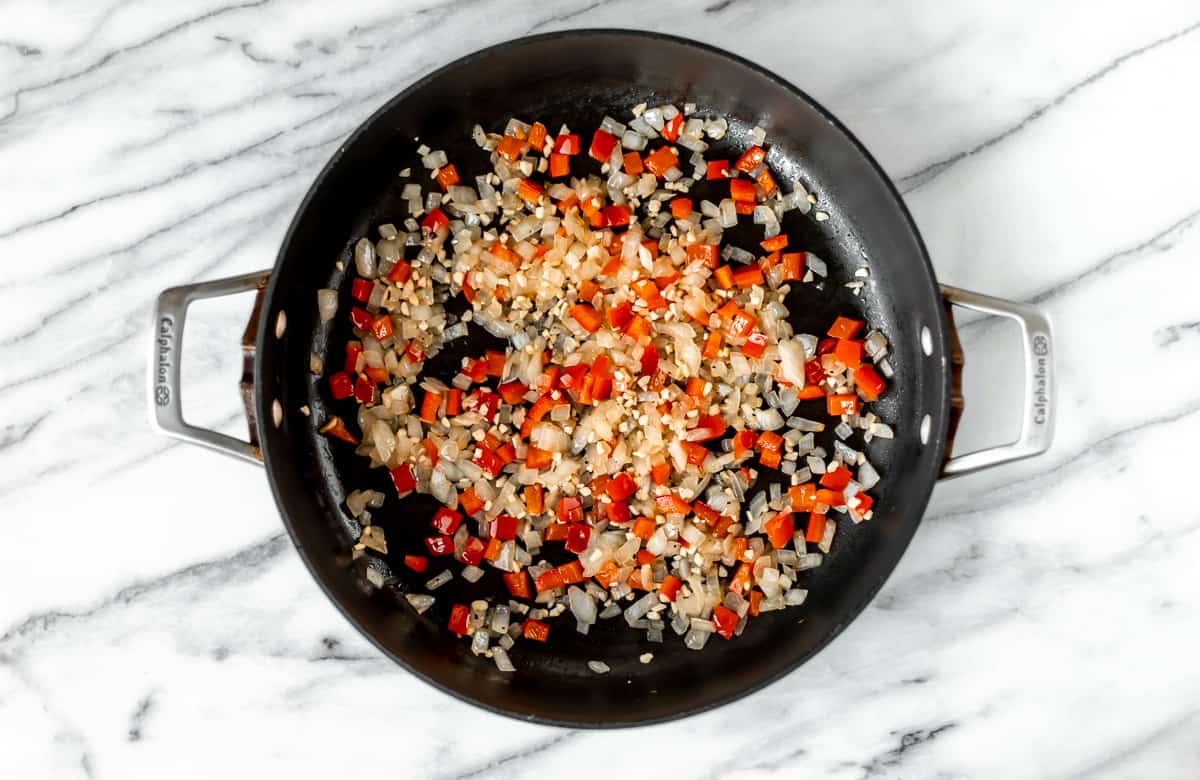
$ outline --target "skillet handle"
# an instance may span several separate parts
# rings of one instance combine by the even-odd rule
[[[243,394],[247,409],[251,441],[247,442],[212,430],[191,425],[184,420],[181,399],[181,366],[184,326],[188,305],[197,300],[258,290],[259,298],[255,305],[255,313],[247,330],[249,345],[244,338],[243,347],[252,358],[254,333],[262,295],[271,272],[263,271],[213,281],[170,288],[160,294],[154,312],[153,351],[150,370],[151,386],[151,417],[154,427],[164,434],[254,463],[262,463],[252,413],[253,406],[246,377],[243,378]]]
[[[951,305],[1014,319],[1020,324],[1024,350],[1025,378],[1022,425],[1018,438],[1013,442],[946,459],[942,469],[941,478],[956,477],[1002,464],[1038,455],[1046,451],[1052,442],[1054,423],[1053,365],[1052,333],[1048,317],[1035,307],[942,285],[943,298]]]

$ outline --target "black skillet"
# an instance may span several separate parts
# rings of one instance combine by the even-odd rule
[[[318,583],[357,628],[394,661],[453,695],[498,713],[543,723],[590,727],[628,726],[677,718],[735,700],[790,672],[830,642],[877,593],[915,533],[936,480],[1043,452],[1051,440],[1050,331],[1046,317],[1028,307],[938,286],[918,230],[886,174],[845,128],[799,89],[744,59],[693,41],[632,31],[588,30],[547,34],[503,43],[460,59],[410,86],[374,114],[342,145],[313,184],[292,222],[272,271],[165,291],[156,309],[151,392],[156,423],[163,432],[264,463],[280,512],[298,550]],[[349,328],[344,315],[320,324],[315,301],[318,287],[339,289],[342,313],[348,310],[353,243],[382,222],[403,222],[399,170],[419,166],[414,150],[423,142],[445,150],[466,178],[482,171],[487,160],[470,139],[475,122],[497,132],[511,115],[589,133],[606,113],[622,119],[636,103],[696,102],[700,111],[729,117],[731,133],[706,156],[734,157],[755,124],[767,130],[770,164],[781,182],[800,178],[830,218],[821,223],[792,211],[785,226],[793,242],[829,261],[830,277],[822,294],[803,284],[790,303],[796,332],[820,333],[835,314],[863,314],[889,338],[896,375],[875,410],[896,429],[894,441],[876,440],[865,448],[883,476],[872,522],[840,523],[832,553],[800,583],[811,592],[803,607],[763,614],[732,642],[715,639],[701,652],[688,650],[669,630],[664,644],[652,644],[617,618],[598,624],[587,637],[575,633],[570,615],[554,623],[549,643],[518,642],[511,655],[519,671],[505,675],[445,629],[450,604],[502,589],[495,571],[473,586],[458,578],[437,592],[437,606],[419,617],[402,597],[437,570],[416,576],[397,563],[405,548],[417,549],[434,502],[426,497],[391,499],[375,516],[387,531],[391,577],[379,591],[364,585],[362,564],[347,555],[359,529],[342,507],[346,491],[368,485],[392,494],[384,470],[372,470],[346,446],[317,433],[318,424],[334,412],[353,422],[354,402],[330,402],[325,383],[309,373],[310,352],[339,363]],[[1013,318],[1021,325],[1026,357],[1026,390],[1021,437],[1011,444],[948,460],[950,429],[961,403],[952,392],[955,358],[948,302]],[[245,389],[252,444],[188,425],[180,414],[179,367],[184,316],[189,300],[258,289],[262,312],[248,330]],[[478,332],[454,345],[432,368],[446,370],[495,342]],[[865,264],[871,269],[859,297],[843,285]],[[604,660],[613,671],[600,677],[585,663]],[[747,227],[733,238],[753,241],[759,230]],[[638,662],[644,652],[655,654],[651,664]]]

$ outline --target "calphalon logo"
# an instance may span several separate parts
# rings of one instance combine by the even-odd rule
[[[1049,337],[1042,333],[1033,333],[1032,338],[1032,350],[1035,357],[1033,399],[1033,419],[1036,424],[1045,424],[1047,420],[1050,401],[1049,393],[1050,347]]]
[[[155,403],[159,406],[167,406],[171,400],[170,386],[168,376],[171,365],[171,357],[174,351],[174,323],[172,317],[162,317],[158,323],[155,377]]]

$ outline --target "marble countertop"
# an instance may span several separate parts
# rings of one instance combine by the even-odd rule
[[[1194,2],[1116,3],[773,2],[481,1],[324,2],[12,2],[0,30],[0,560],[0,777],[325,777],[345,774],[446,778],[587,776],[601,754],[606,777],[1194,777],[1200,769],[1200,584],[1200,513],[1172,482],[1200,432],[1200,301],[1187,287],[1200,281],[1199,109],[1192,76],[1200,71],[1200,12]],[[620,734],[561,730],[502,720],[425,686],[377,654],[320,595],[284,536],[262,470],[155,436],[146,420],[145,378],[150,304],[163,287],[268,267],[303,191],[342,138],[405,83],[464,53],[507,38],[564,27],[632,25],[675,31],[755,59],[809,91],[854,130],[903,189],[943,282],[1044,306],[1056,323],[1059,413],[1056,443],[1046,456],[940,485],[911,548],[877,599],[825,652],[782,681],[736,704],[680,722]],[[238,341],[247,300],[198,305],[190,321],[185,374],[192,420],[240,434]],[[967,326],[966,446],[1011,434],[1018,418],[1015,339],[1002,328]]]

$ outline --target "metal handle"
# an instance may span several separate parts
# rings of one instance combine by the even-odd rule
[[[152,423],[162,433],[248,461],[261,463],[261,454],[257,445],[212,430],[187,424],[183,417],[181,399],[181,365],[184,325],[188,306],[192,301],[265,289],[269,278],[269,270],[214,281],[169,288],[159,295],[154,314],[154,347],[151,363],[151,399]]]
[[[1053,357],[1050,321],[1043,312],[1029,305],[991,297],[943,285],[942,292],[944,299],[955,306],[1010,318],[1017,321],[1021,327],[1024,351],[1025,383],[1021,432],[1014,442],[950,458],[943,464],[942,477],[953,477],[1041,454],[1049,448],[1053,437]]]

